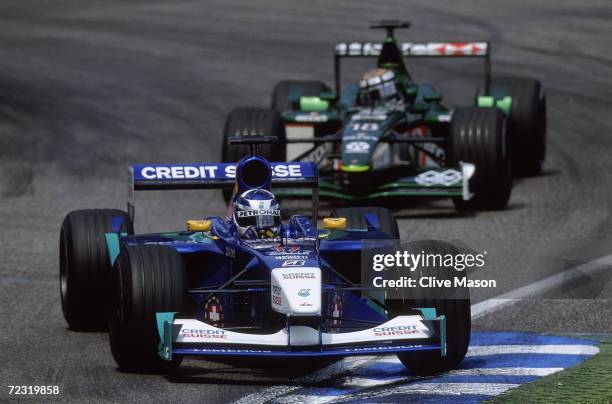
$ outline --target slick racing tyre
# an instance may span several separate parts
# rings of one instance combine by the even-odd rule
[[[396,218],[394,216],[392,211],[388,209],[379,207],[352,207],[348,208],[339,208],[333,211],[331,215],[333,217],[344,217],[347,221],[347,229],[353,229],[368,230],[368,224],[366,220],[367,215],[375,215],[378,221],[378,225],[381,232],[386,234],[393,239],[399,239],[400,237],[399,229]]]
[[[308,81],[284,80],[275,85],[272,95],[271,108],[278,112],[282,112],[294,109],[290,100],[290,94],[294,93],[300,96],[318,96],[323,92],[331,91],[329,87],[322,82],[312,80]]]
[[[258,153],[271,162],[286,161],[285,127],[280,114],[271,109],[259,108],[239,107],[230,112],[225,124],[222,148],[222,162],[237,162],[248,154],[249,150],[247,146],[233,146],[228,143],[230,137],[241,137],[257,135],[260,136],[273,136],[277,137],[277,143],[261,145],[258,148]],[[231,199],[232,190],[223,190],[223,196],[226,203]]]
[[[156,322],[156,312],[179,312],[183,307],[183,300],[186,293],[184,263],[179,253],[171,247],[155,245],[122,246],[112,274],[109,331],[109,337],[112,354],[120,369],[127,372],[150,373],[167,373],[181,364],[182,357],[174,356],[171,362],[163,359],[157,353],[160,340]]]
[[[109,279],[111,268],[105,233],[116,231],[130,235],[133,234],[133,225],[127,214],[120,210],[102,209],[72,211],[67,215],[62,223],[59,244],[59,272],[61,303],[64,317],[71,329],[78,330],[96,329],[106,329],[108,321],[107,305]],[[119,227],[113,230],[113,222]]]
[[[508,119],[508,140],[509,152],[512,163],[513,173],[517,176],[533,176],[540,173],[545,159],[546,149],[546,98],[541,84],[538,80],[526,78],[509,77],[494,80],[492,84],[493,89],[498,88],[512,98],[511,110]]]
[[[440,351],[410,351],[396,355],[404,365],[418,374],[433,374],[453,369],[457,367],[466,355],[470,341],[471,323],[471,313],[469,292],[467,288],[453,290],[432,288],[422,288],[408,298],[404,299],[387,299],[385,303],[389,319],[402,315],[415,314],[414,308],[435,308],[438,316],[442,315],[446,316],[446,336],[447,352],[446,356],[442,356]],[[458,249],[449,243],[430,240],[410,242],[405,250],[413,254],[439,254],[443,256],[447,254],[458,254]],[[451,279],[455,276],[464,276],[463,273],[445,267],[435,268],[430,267],[424,268],[420,267],[415,272],[420,276],[434,276],[439,280]]]
[[[496,108],[464,107],[466,108],[458,108],[454,111],[450,127],[449,152],[451,166],[459,166],[460,162],[473,163],[477,169],[469,182],[470,191],[474,194],[470,200],[466,201],[461,198],[455,198],[454,202],[457,209],[466,210],[489,210],[502,209],[507,205],[512,187],[512,180],[511,165],[506,146],[506,119],[504,113]]]

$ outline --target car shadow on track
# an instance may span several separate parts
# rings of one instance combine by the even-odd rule
[[[178,383],[211,384],[240,385],[245,384],[266,386],[271,384],[278,385],[300,385],[304,378],[332,364],[335,361],[327,361],[314,363],[305,361],[301,363],[278,361],[268,359],[264,360],[229,359],[221,361],[192,361],[188,364],[184,364],[171,374],[165,376],[169,382]]]

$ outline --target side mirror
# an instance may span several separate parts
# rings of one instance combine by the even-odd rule
[[[206,232],[210,231],[212,226],[212,222],[209,220],[187,220],[186,224],[187,226],[187,230],[190,231],[195,231]]]
[[[329,217],[323,219],[323,227],[330,230],[335,229],[346,229],[347,225],[347,222],[346,218],[342,217],[336,218],[329,218]]]

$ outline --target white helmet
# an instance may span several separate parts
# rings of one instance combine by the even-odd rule
[[[397,100],[399,97],[399,93],[395,81],[395,74],[392,70],[381,68],[376,68],[365,73],[359,83],[360,91],[360,101],[364,104],[374,104],[384,102],[391,100]]]

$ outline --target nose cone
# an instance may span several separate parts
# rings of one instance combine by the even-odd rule
[[[271,285],[272,289],[271,298],[272,309],[283,314],[294,316],[320,316],[321,312],[321,272],[319,268],[313,267],[283,267],[273,269],[271,275]],[[289,265],[299,264],[298,260],[287,260],[282,264]]]

